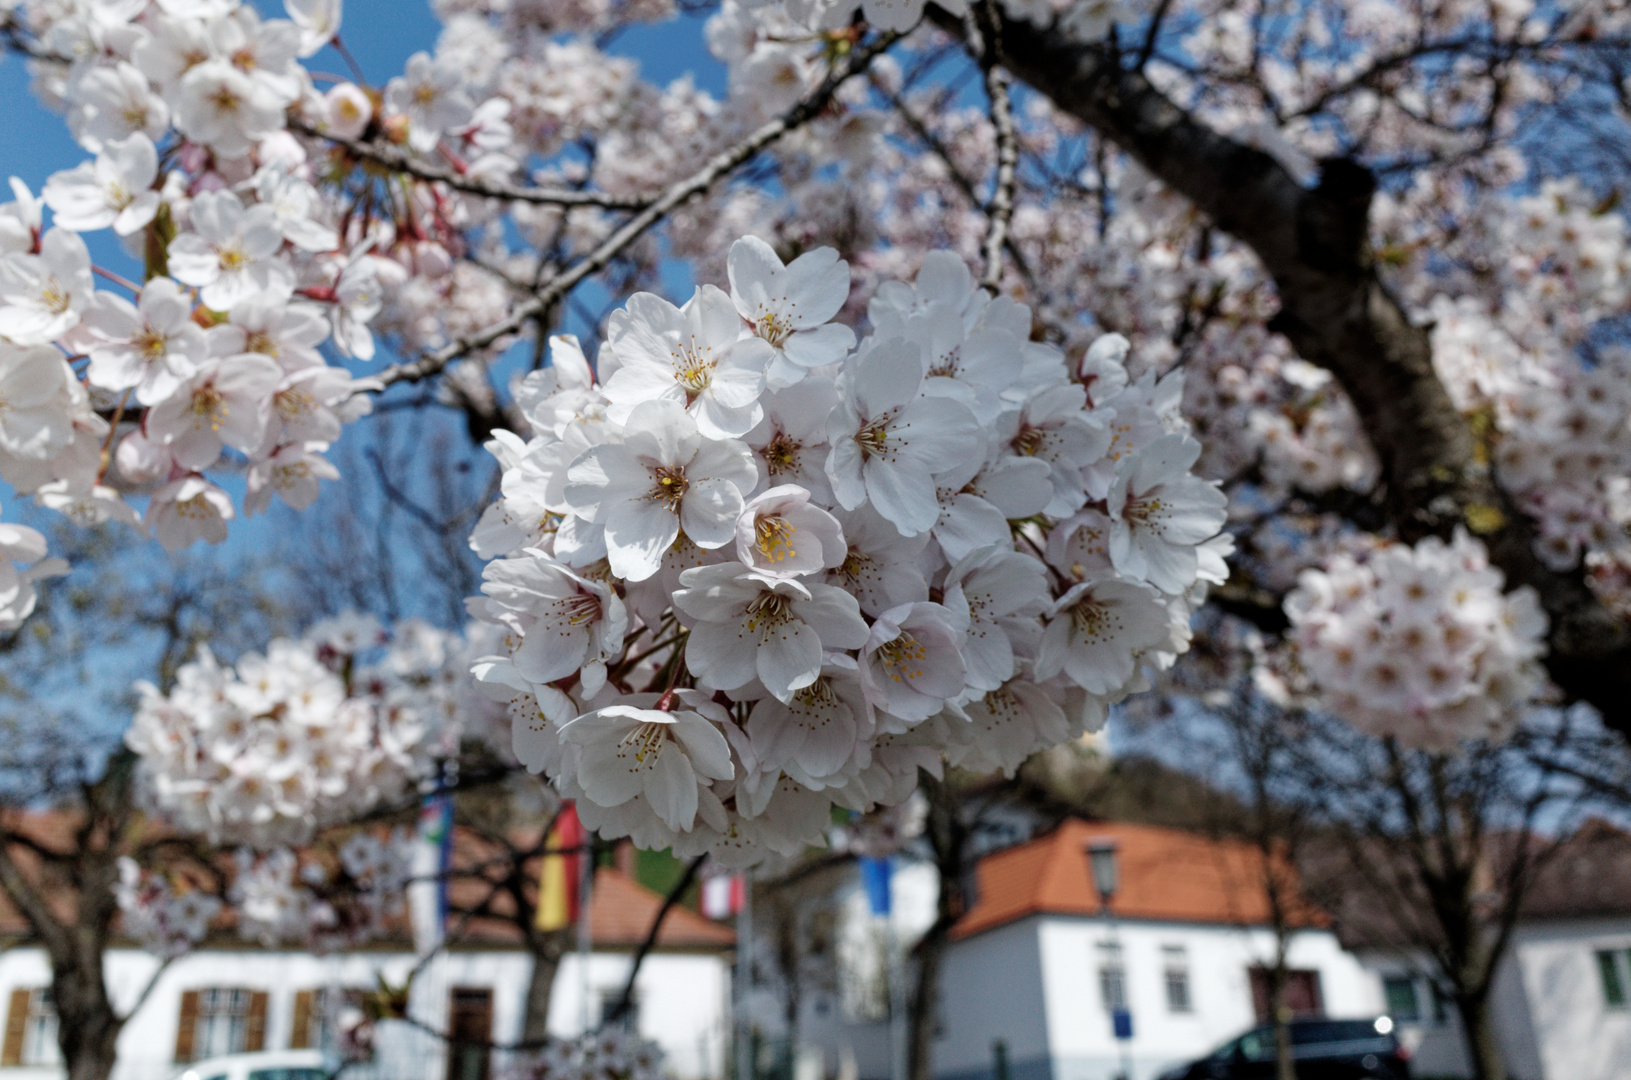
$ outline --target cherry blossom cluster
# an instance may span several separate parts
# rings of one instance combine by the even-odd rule
[[[501,495],[477,524],[471,546],[490,561],[471,615],[503,627],[505,650],[475,663],[476,680],[512,712],[515,756],[548,776],[600,835],[743,864],[820,841],[835,805],[863,811],[904,801],[923,767],[1013,771],[1030,754],[1102,723],[1108,705],[1136,691],[1187,647],[1189,615],[1225,572],[1224,495],[1190,472],[1201,450],[1177,414],[1181,377],[1127,379],[1125,338],[1103,336],[1070,368],[1057,350],[1030,340],[1030,310],[977,288],[961,258],[931,252],[913,283],[883,283],[868,302],[869,336],[832,320],[850,299],[850,268],[827,248],[784,262],[766,242],[747,236],[729,250],[729,291],[705,284],[681,308],[643,292],[613,314],[593,369],[574,338],[553,338],[549,366],[524,378],[515,390],[532,438],[499,432],[489,447],[503,465]]]
[[[135,860],[127,856],[118,860],[119,881],[114,885],[114,896],[121,912],[121,931],[149,952],[164,958],[174,958],[185,954],[204,938],[222,909],[221,900],[212,894],[175,880],[171,876],[143,869]]]
[[[1547,686],[1539,658],[1544,653],[1547,620],[1534,591],[1526,586],[1503,593],[1504,575],[1490,566],[1483,544],[1460,529],[1449,544],[1431,537],[1412,547],[1401,544],[1378,546],[1361,561],[1343,554],[1330,559],[1325,570],[1306,570],[1284,604],[1300,666],[1322,695],[1324,705],[1365,732],[1421,747],[1451,750],[1466,739],[1500,739],[1510,732]]]
[[[178,671],[175,686],[166,694],[149,684],[137,684],[141,700],[125,743],[140,756],[145,795],[151,807],[184,832],[259,848],[305,841],[317,827],[348,820],[386,800],[410,797],[422,780],[435,777],[438,761],[456,756],[461,734],[483,735],[483,719],[497,710],[468,686],[469,642],[416,622],[402,624],[389,642],[372,618],[350,615],[317,624],[303,639],[274,639],[263,653],[244,654],[233,667],[222,664],[205,648]]]
[[[664,1075],[662,1050],[656,1043],[641,1039],[638,1034],[622,1026],[612,1026],[571,1039],[552,1039],[540,1050],[515,1054],[500,1072],[508,1080],[660,1080]]]
[[[339,846],[332,868],[324,861],[283,847],[260,853],[240,848],[235,855],[236,869],[228,894],[242,937],[268,946],[295,943],[322,953],[358,945],[387,933],[406,911],[406,889],[412,875],[414,837],[409,829],[397,829],[382,837],[368,831],[356,831]]]
[[[38,599],[35,582],[67,573],[68,565],[63,559],[46,556],[47,542],[37,530],[24,526],[0,523],[0,633],[16,630],[33,611]]]
[[[152,534],[171,552],[201,539],[218,544],[236,516],[264,511],[275,496],[296,507],[306,507],[337,472],[322,453],[370,405],[356,381],[323,351],[367,359],[375,349],[368,323],[380,310],[381,279],[394,265],[370,252],[380,239],[365,215],[351,218],[335,191],[318,189],[320,162],[287,128],[289,111],[318,96],[299,59],[320,49],[338,23],[339,0],[290,0],[288,20],[263,18],[236,0],[142,0],[65,4],[29,1],[11,15],[39,45],[33,65],[42,96],[64,109],[72,135],[94,159],[49,177],[39,198],[13,179],[13,200],[0,208],[0,478],[81,525],[116,520]],[[94,264],[84,236],[104,230],[120,238],[141,267],[138,281]],[[241,508],[218,482],[224,472],[243,472],[248,480]],[[128,499],[146,496],[141,515]]]

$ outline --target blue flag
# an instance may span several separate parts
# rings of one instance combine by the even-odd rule
[[[863,885],[866,891],[872,914],[878,917],[888,917],[891,911],[891,861],[889,857],[861,856],[858,860]]]

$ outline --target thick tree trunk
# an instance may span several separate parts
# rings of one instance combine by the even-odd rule
[[[548,1038],[548,1019],[553,985],[561,959],[569,945],[570,930],[563,930],[549,933],[534,932],[529,935],[528,947],[533,960],[524,1005],[521,1041],[528,1044],[540,1044]]]
[[[116,1062],[116,1042],[124,1023],[114,1010],[107,994],[102,961],[102,943],[90,941],[76,942],[85,946],[66,956],[52,955],[53,969],[52,992],[59,1019],[58,1038],[68,1080],[108,1080]]]
[[[1487,993],[1468,996],[1457,996],[1456,1004],[1462,1023],[1467,1052],[1475,1080],[1506,1080],[1506,1071],[1496,1038],[1495,1024]]]
[[[1255,253],[1276,282],[1281,308],[1271,327],[1286,336],[1303,359],[1329,369],[1349,394],[1383,466],[1389,514],[1401,537],[1412,542],[1430,534],[1446,536],[1460,524],[1481,535],[1510,584],[1535,587],[1551,619],[1549,671],[1570,698],[1589,701],[1622,733],[1631,733],[1631,628],[1594,599],[1580,571],[1554,573],[1534,553],[1535,526],[1498,489],[1467,424],[1433,371],[1428,331],[1414,324],[1377,276],[1368,241],[1368,214],[1376,180],[1370,170],[1349,159],[1324,160],[1318,185],[1305,188],[1271,155],[1215,132],[1162,95],[1139,70],[1129,70],[1103,45],[1077,45],[1055,31],[1003,18],[1004,57],[1014,74],[1117,145]],[[932,18],[953,35],[964,32],[961,19],[931,8]]]
[[[942,962],[949,939],[949,932],[963,912],[962,879],[964,871],[964,830],[959,820],[956,796],[941,782],[924,775],[921,788],[929,804],[926,832],[934,853],[939,878],[936,919],[916,945],[917,972],[909,1012],[907,1068],[908,1080],[930,1080]]]

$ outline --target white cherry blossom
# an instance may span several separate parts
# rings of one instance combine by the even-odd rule
[[[919,602],[894,607],[876,617],[861,653],[859,671],[865,699],[872,707],[909,725],[919,723],[940,711],[946,701],[963,693],[966,685],[966,662],[962,654],[967,624],[953,612],[936,603]]]
[[[795,578],[837,567],[846,559],[848,551],[841,525],[830,513],[813,504],[808,491],[795,485],[784,485],[766,491],[747,502],[736,524],[736,552],[742,563],[766,577]]]
[[[1196,575],[1199,560],[1195,545],[1217,533],[1225,519],[1226,498],[1217,486],[1188,473],[1200,454],[1200,444],[1184,435],[1166,435],[1122,462],[1107,499],[1111,523],[1109,550],[1115,568],[1127,576],[1147,581],[1169,595],[1183,591]]]
[[[91,299],[94,286],[88,248],[76,232],[57,226],[44,233],[38,254],[0,254],[0,335],[20,346],[48,344],[77,325]]]
[[[602,390],[611,404],[607,415],[616,422],[626,422],[633,407],[649,400],[677,401],[690,412],[703,436],[716,439],[741,437],[759,423],[763,414],[758,401],[765,384],[764,370],[771,351],[761,339],[743,336],[741,324],[728,296],[714,286],[703,285],[682,309],[650,293],[636,293],[608,323],[608,343],[619,363]]]
[[[230,190],[202,193],[192,201],[191,220],[193,231],[177,236],[169,245],[169,270],[180,282],[201,288],[201,298],[207,307],[223,312],[263,291],[290,292],[294,275],[288,266],[274,258],[284,241],[273,207],[260,203],[248,208]]]
[[[738,563],[693,568],[679,575],[680,589],[673,594],[673,605],[693,622],[686,648],[686,663],[707,684],[729,692],[757,678],[772,695],[782,702],[813,682],[821,672],[824,650],[857,649],[867,641],[868,630],[853,596],[831,586],[770,578]]]
[[[144,286],[137,305],[108,292],[97,293],[80,329],[91,361],[86,373],[91,384],[113,391],[131,390],[140,405],[156,405],[166,401],[198,370],[209,352],[204,330],[192,319],[193,301],[171,278],[154,278]]]
[[[660,703],[656,695],[640,695],[580,716],[561,727],[560,739],[577,748],[576,780],[596,804],[613,808],[641,795],[664,824],[676,831],[689,831],[695,823],[699,802],[699,785],[711,780],[730,780],[734,774],[729,747],[717,724],[729,722],[719,707],[696,692],[680,691],[670,709],[651,708]]]
[[[733,243],[728,258],[730,297],[742,319],[746,320],[754,334],[774,349],[766,372],[771,388],[786,387],[803,379],[809,370],[838,362],[855,344],[854,333],[846,325],[830,322],[847,300],[850,287],[849,266],[829,247],[804,253],[785,266],[770,245],[751,235]]]
[[[160,202],[160,193],[152,189],[157,174],[158,156],[152,140],[142,131],[120,140],[104,142],[96,160],[53,175],[44,188],[43,199],[52,208],[54,224],[80,233],[110,227],[122,237],[139,231],[155,218]]]
[[[932,474],[954,470],[983,444],[976,419],[965,407],[949,399],[918,397],[924,374],[919,347],[904,339],[890,338],[864,349],[851,363],[839,385],[843,398],[827,422],[831,447],[826,467],[837,500],[847,510],[868,502],[906,536],[929,531],[941,515]]]
[[[757,477],[747,446],[734,440],[704,440],[684,407],[667,399],[638,404],[630,415],[623,441],[589,448],[570,467],[565,495],[574,512],[605,527],[607,556],[614,573],[637,582],[653,576],[682,528],[693,543],[705,549],[725,546],[735,540],[735,524],[744,503],[743,491],[751,492]]]

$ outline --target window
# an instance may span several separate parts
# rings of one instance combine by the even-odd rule
[[[337,1046],[339,1035],[339,1022],[347,1007],[362,1008],[367,994],[364,990],[331,986],[310,990],[296,991],[289,1045],[291,1049],[314,1049],[332,1050]]]
[[[1383,983],[1386,1011],[1394,1020],[1402,1022],[1415,1022],[1421,1019],[1415,977],[1408,975],[1389,975],[1384,978]]]
[[[605,1027],[611,1024],[613,1015],[622,997],[622,986],[602,990],[599,996],[599,1025]],[[637,992],[631,994],[629,1007],[617,1021],[619,1029],[636,1033],[639,1029],[640,1000]]]
[[[252,994],[250,990],[239,988],[212,988],[199,991],[198,1012],[194,1027],[193,1055],[196,1060],[232,1053],[244,1052],[248,1047],[249,1021]]]
[[[1101,943],[1099,947],[1100,960],[1099,977],[1101,1001],[1106,1012],[1127,1008],[1126,979],[1120,944],[1115,943]]]
[[[1628,967],[1631,963],[1631,950],[1601,950],[1595,953],[1605,1006],[1624,1007],[1628,1004],[1628,987],[1631,983]]]
[[[453,987],[450,994],[449,1039],[446,1080],[489,1080],[490,1071],[493,1007],[493,992],[490,988],[470,987]]]
[[[0,1052],[0,1066],[52,1066],[60,1064],[61,1060],[57,1037],[58,1024],[50,990],[46,988],[16,988],[11,993],[5,1023],[3,1052]]]
[[[1169,1012],[1176,1013],[1188,1013],[1192,1011],[1187,953],[1183,946],[1164,946],[1163,950],[1165,985],[1166,995]]]

